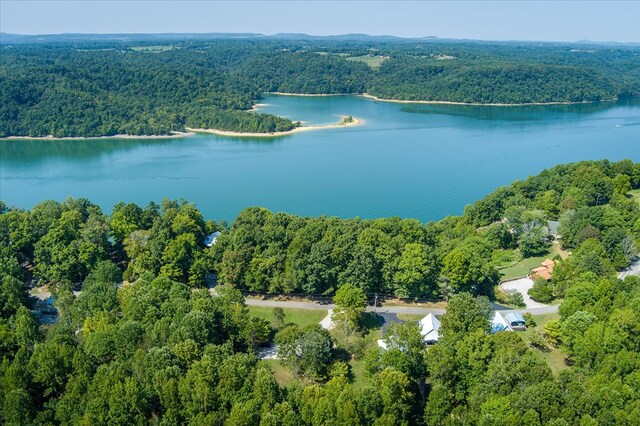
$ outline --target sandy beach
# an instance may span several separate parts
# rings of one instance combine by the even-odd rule
[[[249,110],[246,111],[256,111],[260,109],[262,107],[269,106],[269,104],[263,103],[256,103],[258,104],[254,104]]]
[[[192,132],[181,132],[175,131],[168,135],[134,135],[122,134],[110,136],[80,137],[55,137],[51,136],[41,137],[17,136],[11,136],[0,139],[0,140],[47,140],[56,141],[60,140],[64,141],[83,140],[118,139],[157,139],[180,138],[196,135]]]
[[[364,120],[359,119],[352,117],[353,121],[346,123],[342,122],[333,124],[314,126],[300,126],[288,131],[266,133],[226,131],[215,129],[205,129],[187,128],[190,132],[215,134],[215,135],[235,137],[277,137],[314,130],[349,127],[363,124]],[[343,120],[348,116],[342,116]]]

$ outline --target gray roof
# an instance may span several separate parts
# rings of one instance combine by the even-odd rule
[[[558,232],[559,222],[557,221],[548,220],[547,222],[547,226],[551,234],[557,234]]]
[[[512,312],[508,313],[504,316],[507,321],[509,324],[518,323],[526,323],[526,322],[523,316],[518,312]]]

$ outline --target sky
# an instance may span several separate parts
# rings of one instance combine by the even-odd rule
[[[435,36],[445,38],[489,40],[596,41],[640,42],[640,0],[618,1],[420,1],[204,1],[111,1],[0,0],[0,32],[21,34],[96,33],[175,33],[248,32],[271,34],[292,32],[316,35],[329,35],[355,33],[409,37]]]

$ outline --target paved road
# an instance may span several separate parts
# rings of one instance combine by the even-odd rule
[[[246,304],[250,306],[276,307],[302,309],[325,310],[336,308],[334,304],[325,304],[309,301],[286,301],[266,300],[255,298],[246,298]],[[371,306],[366,307],[368,312],[388,313],[399,314],[411,314],[426,315],[430,313],[439,316],[445,314],[445,309],[439,308],[412,307],[410,306],[390,306],[385,305],[375,308]],[[558,311],[558,305],[551,305],[542,307],[529,309],[519,309],[515,311],[524,313],[541,314],[554,313]],[[505,313],[514,310],[498,305],[494,305],[495,309]]]
[[[274,307],[302,309],[322,310],[326,311],[335,308],[335,304],[312,302],[314,301],[287,301],[267,300],[250,297],[246,297],[245,300],[247,305],[251,306]],[[430,313],[439,316],[445,314],[445,309],[441,308],[431,308],[407,306],[401,306],[383,305],[378,307],[368,306],[366,312],[376,312],[382,314],[407,314],[426,315]],[[522,309],[514,310],[495,304],[494,308],[504,313],[514,311],[523,313],[542,314],[554,313],[558,311],[558,305],[554,305],[529,309]],[[42,300],[46,300],[51,296],[50,292],[39,289],[30,294]],[[209,289],[215,296],[215,288]],[[74,296],[78,296],[81,292],[74,292]],[[640,267],[640,263],[636,266]]]

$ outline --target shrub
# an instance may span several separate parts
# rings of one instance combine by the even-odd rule
[[[537,325],[537,323],[531,313],[527,312],[528,313],[524,313],[523,316],[526,322],[527,327],[536,327]]]
[[[537,302],[544,303],[548,303],[552,301],[554,297],[553,294],[553,288],[550,282],[543,279],[537,279],[532,288],[528,292],[530,297]]]
[[[552,346],[558,347],[561,341],[560,337],[561,335],[561,325],[559,320],[550,320],[543,328],[543,335]]]

